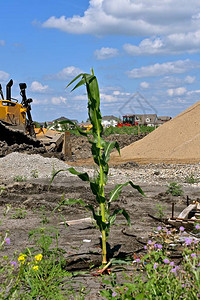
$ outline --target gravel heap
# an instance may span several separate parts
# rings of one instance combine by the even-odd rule
[[[35,173],[35,177],[42,178],[51,178],[53,170],[66,169],[71,166],[56,158],[50,158],[44,157],[38,154],[28,154],[16,152],[13,152],[4,157],[0,158],[0,179],[11,179],[19,176],[25,179],[33,178]],[[64,176],[70,176],[70,172],[63,172]]]
[[[123,183],[130,179],[136,184],[145,184],[147,183],[157,185],[163,185],[174,181],[187,184],[187,178],[193,176],[196,182],[194,183],[196,186],[200,186],[200,164],[183,165],[171,164],[158,164],[138,165],[134,163],[130,163],[116,167],[111,167],[109,171],[108,182],[110,184]],[[56,158],[50,158],[44,157],[38,154],[30,154],[32,155],[16,152],[14,152],[0,159],[0,179],[2,182],[7,179],[11,180],[15,180],[16,177],[22,177],[25,179],[32,179],[36,176],[38,178],[51,178],[53,170],[67,169],[71,166]],[[91,177],[96,177],[97,173],[95,165],[90,167],[75,167],[76,170],[80,172],[87,172]],[[62,172],[57,175],[60,176],[75,176],[68,172]]]

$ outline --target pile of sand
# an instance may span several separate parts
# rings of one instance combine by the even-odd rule
[[[161,126],[141,140],[135,142],[128,146],[124,147],[121,151],[121,158],[115,151],[111,156],[111,162],[115,164],[131,161],[143,164],[150,163],[196,163],[200,162],[200,101],[199,101],[171,120]]]

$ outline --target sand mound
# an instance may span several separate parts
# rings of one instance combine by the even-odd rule
[[[130,161],[132,161],[143,164],[148,163],[196,163],[200,162],[200,101],[199,101],[177,116],[160,127],[142,139],[126,147],[121,150],[121,156],[120,158],[116,152],[111,155],[111,162],[115,164]]]

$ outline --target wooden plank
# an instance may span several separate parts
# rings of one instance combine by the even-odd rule
[[[63,144],[62,153],[69,158],[72,158],[71,142],[70,137],[70,133],[69,131],[65,131],[64,135],[64,139]]]
[[[197,206],[196,202],[195,204],[191,204],[184,209],[179,215],[178,218],[181,219],[186,219],[184,218],[188,217],[189,212],[193,210],[194,208],[195,210]]]
[[[84,218],[75,220],[71,220],[63,222],[58,223],[61,225],[66,224],[70,226],[71,225],[79,224],[84,223],[92,223],[93,221],[93,219],[89,217],[88,218]]]

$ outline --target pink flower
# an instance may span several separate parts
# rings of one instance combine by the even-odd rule
[[[169,259],[165,258],[167,259],[165,259],[162,261],[166,264],[169,264]]]
[[[10,238],[5,238],[5,243],[8,245],[10,245]]]
[[[183,232],[185,229],[182,225],[179,229],[179,230]]]
[[[156,269],[158,265],[158,263],[154,263],[154,269]]]
[[[12,261],[10,262],[11,266],[16,267],[17,265],[18,264],[14,261]]]

